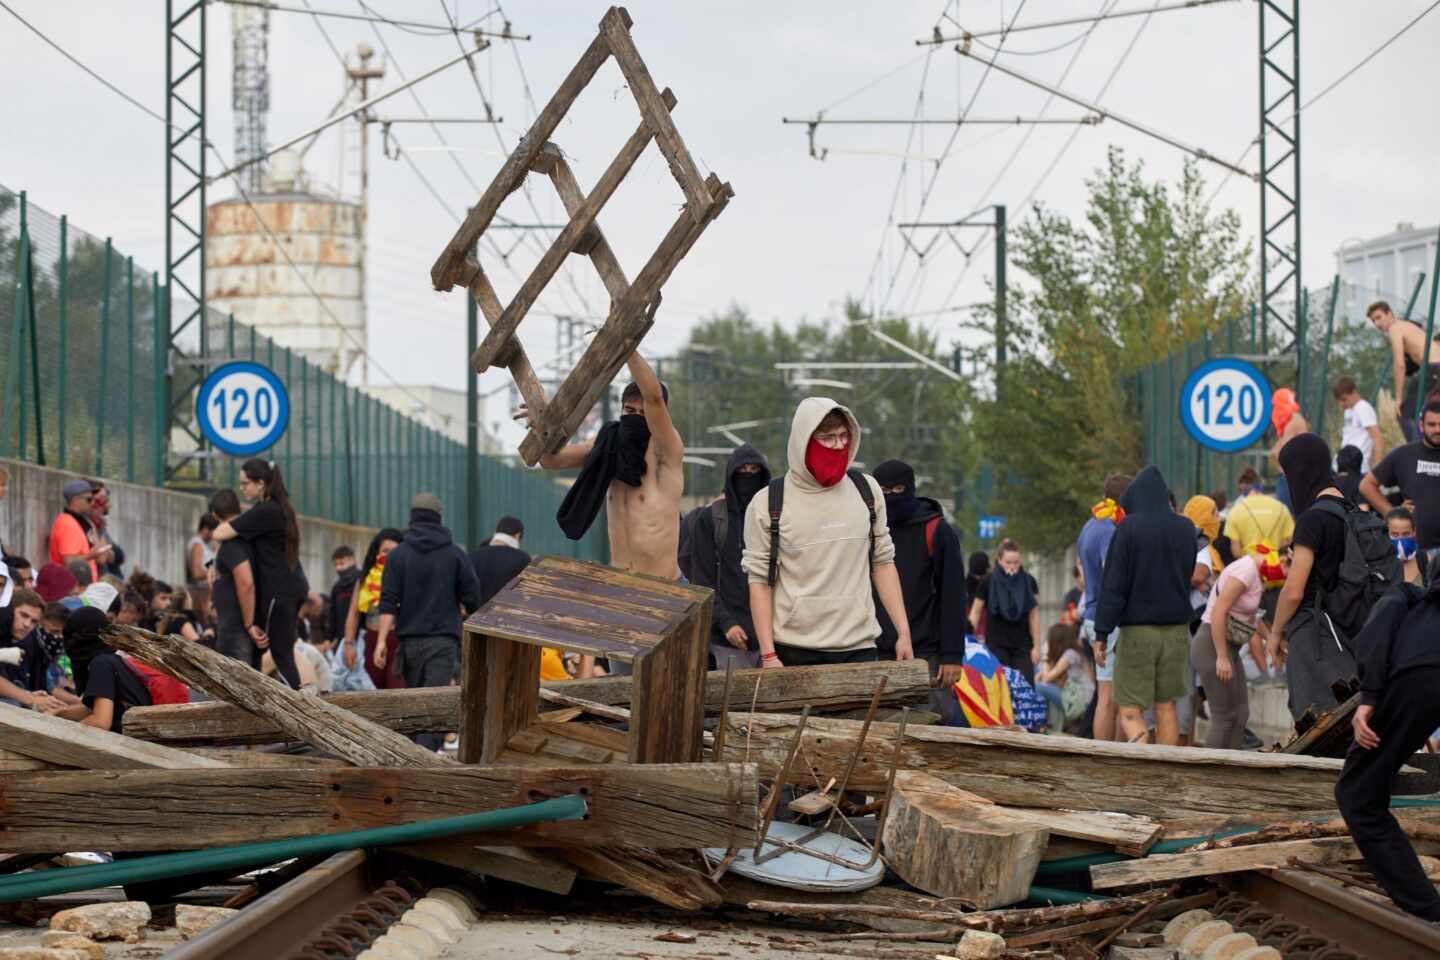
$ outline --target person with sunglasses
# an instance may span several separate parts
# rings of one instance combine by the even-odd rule
[[[95,543],[93,525],[89,517],[93,498],[93,490],[90,481],[77,478],[67,482],[62,489],[64,507],[52,523],[48,539],[50,562],[63,566],[73,560],[84,561],[91,570],[92,580],[99,578],[99,561],[103,561],[111,552],[110,545]]]

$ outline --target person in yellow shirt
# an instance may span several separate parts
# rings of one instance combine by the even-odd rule
[[[1232,555],[1239,557],[1250,551],[1255,544],[1277,545],[1291,539],[1295,526],[1294,517],[1281,501],[1263,492],[1258,473],[1252,468],[1246,468],[1238,478],[1239,497],[1230,508],[1223,533],[1230,540]]]

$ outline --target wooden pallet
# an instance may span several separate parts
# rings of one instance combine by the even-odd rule
[[[623,8],[611,7],[601,21],[599,31],[435,262],[430,275],[435,290],[449,291],[458,283],[467,287],[490,328],[471,360],[476,374],[497,365],[508,368],[530,412],[530,430],[519,450],[523,461],[533,466],[543,454],[558,450],[571,436],[653,324],[662,285],[734,194],[714,173],[703,180],[670,114],[676,101],[670,90],[658,90],[630,35],[631,18]],[[516,335],[520,323],[570,254],[588,255],[612,299],[607,319],[578,363],[549,399]],[[508,304],[504,306],[472,252],[506,198],[533,172],[548,175],[571,218]],[[657,143],[686,198],[685,207],[633,282],[628,281],[596,221],[599,213],[652,140]],[[587,196],[583,193],[560,148],[548,140],[584,88],[610,56],[614,57],[639,107],[641,122]]]

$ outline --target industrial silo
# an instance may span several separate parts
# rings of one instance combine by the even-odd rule
[[[233,313],[238,322],[253,326],[261,333],[344,380],[366,345],[361,206],[309,192],[297,155],[285,150],[271,158],[262,193],[211,204],[206,213],[206,295],[209,306],[222,313]]]

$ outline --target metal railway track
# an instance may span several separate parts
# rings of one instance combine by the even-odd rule
[[[1316,875],[1298,870],[1279,869],[1236,874],[1222,878],[1221,887],[1230,892],[1211,908],[1218,918],[1228,920],[1237,931],[1250,933],[1261,944],[1276,947],[1287,960],[1435,960],[1440,957],[1440,928]]]
[[[355,956],[389,927],[421,893],[418,886],[401,879],[380,879],[380,864],[361,850],[336,854],[248,905],[235,916],[165,954],[167,960],[322,960]]]

